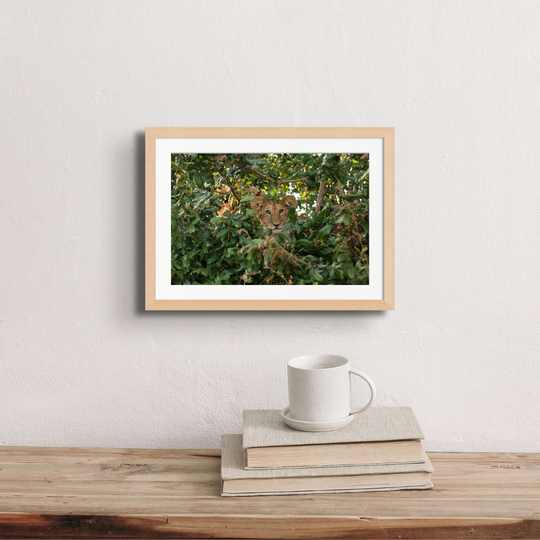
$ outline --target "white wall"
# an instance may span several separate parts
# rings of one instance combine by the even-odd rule
[[[539,145],[540,41],[540,3],[536,1],[291,1],[0,1],[0,445],[39,445],[169,447],[215,447],[222,432],[238,432],[242,408],[276,408],[286,406],[286,360],[301,353],[329,351],[347,355],[379,383],[378,405],[412,405],[424,429],[428,450],[540,451],[540,150]],[[147,313],[143,311],[144,245],[144,126],[396,126],[396,312],[383,313]]]

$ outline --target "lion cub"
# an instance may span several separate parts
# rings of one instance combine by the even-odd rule
[[[297,201],[293,195],[288,195],[281,199],[275,200],[264,200],[265,193],[261,193],[251,201],[251,208],[257,211],[257,217],[263,226],[265,231],[270,230],[273,236],[277,236],[283,229],[284,224],[289,221],[288,213],[288,209],[292,206],[296,207]]]

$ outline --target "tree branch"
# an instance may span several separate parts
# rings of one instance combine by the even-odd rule
[[[291,180],[279,181],[280,184],[293,183],[299,182],[304,180],[308,177],[303,177],[295,180]]]
[[[225,182],[226,182],[235,198],[237,199],[238,203],[240,203],[241,199],[235,189],[232,185],[227,177],[225,177]]]
[[[242,167],[238,160],[234,162],[241,170],[249,172],[266,180],[273,183],[277,184],[279,182],[264,174],[249,167]]]
[[[316,203],[316,214],[318,215],[320,211],[321,207],[321,204],[324,192],[326,181],[321,181],[323,182],[320,182],[318,195]]]

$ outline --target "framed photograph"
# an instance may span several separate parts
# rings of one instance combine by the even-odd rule
[[[146,310],[394,310],[394,128],[146,128]]]

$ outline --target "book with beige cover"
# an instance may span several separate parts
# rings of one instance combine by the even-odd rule
[[[246,468],[251,469],[266,468],[347,466],[377,464],[420,463],[425,459],[421,441],[423,434],[411,407],[373,407],[359,415],[346,427],[340,430],[325,432],[303,432],[292,429],[285,425],[278,410],[245,410],[243,414],[243,445],[246,455]]]
[[[242,443],[242,435],[222,435],[222,446],[221,469],[223,487],[222,496],[244,496],[313,493],[353,492],[428,489],[432,487],[431,479],[432,467],[426,455],[421,463],[352,466],[342,467],[297,468],[250,470],[246,470],[245,454]]]

